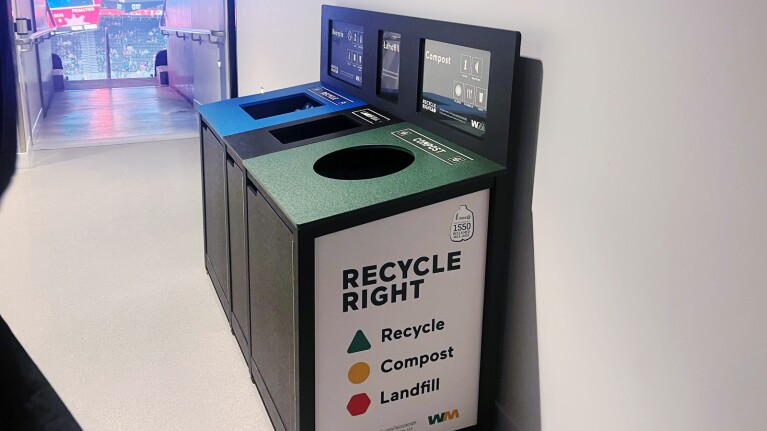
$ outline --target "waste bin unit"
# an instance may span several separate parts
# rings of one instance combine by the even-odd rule
[[[249,289],[247,269],[247,241],[245,195],[246,176],[242,164],[242,160],[307,144],[325,135],[349,133],[384,124],[394,118],[388,115],[379,114],[381,121],[375,124],[359,119],[360,112],[377,112],[367,107],[360,100],[320,83],[314,83],[261,94],[228,100],[200,106],[201,124],[201,147],[204,219],[205,263],[212,282],[245,358],[249,361],[250,342],[249,317]]]
[[[506,249],[510,208],[519,101],[515,77],[521,36],[516,32],[329,6],[322,6],[320,83],[202,106],[203,186],[205,199],[206,263],[225,309],[231,311],[232,326],[275,429],[292,431],[361,430],[448,431],[489,429],[495,413],[499,364],[498,343],[502,321],[500,293],[507,285]]]
[[[253,181],[247,192],[253,360],[251,368],[277,430],[330,430],[429,429],[430,423],[449,421],[451,431],[477,424],[481,342],[490,195],[496,177],[506,172],[504,167],[410,123],[398,123],[243,161]]]

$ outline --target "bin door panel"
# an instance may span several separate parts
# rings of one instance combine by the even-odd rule
[[[295,346],[293,264],[294,236],[261,195],[248,186],[248,221],[251,281],[251,329],[252,333],[251,352],[256,369],[261,375],[278,410],[286,429],[296,430],[295,415]]]
[[[207,127],[203,126],[202,130],[204,190],[205,196],[205,225],[206,253],[212,265],[212,276],[218,283],[217,289],[223,294],[226,302],[230,301],[229,283],[228,246],[226,189],[225,156],[224,148],[218,140]]]
[[[245,203],[244,176],[242,170],[232,160],[227,160],[228,197],[229,213],[230,270],[231,286],[231,299],[233,318],[233,326],[237,324],[241,333],[245,335],[246,341],[249,337],[249,295],[247,259],[247,238],[245,214]],[[248,353],[246,348],[245,357]]]

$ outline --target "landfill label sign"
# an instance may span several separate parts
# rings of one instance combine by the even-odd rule
[[[310,92],[320,97],[333,104],[338,106],[347,104],[352,102],[351,100],[345,97],[322,86],[318,86],[309,89]]]

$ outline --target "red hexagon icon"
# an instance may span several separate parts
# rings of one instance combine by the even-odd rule
[[[353,395],[347,405],[347,409],[352,416],[356,416],[365,414],[370,405],[371,401],[367,394],[363,393]]]

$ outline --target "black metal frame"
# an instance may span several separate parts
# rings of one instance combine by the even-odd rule
[[[392,113],[403,120],[413,123],[477,153],[497,163],[508,166],[510,133],[508,125],[512,114],[512,92],[515,72],[520,53],[521,33],[513,31],[495,29],[345,8],[323,5],[322,11],[321,58],[321,82],[337,88],[374,106]],[[483,138],[476,138],[418,113],[422,75],[422,42],[427,39],[484,50],[491,52],[488,93],[494,95],[488,99],[486,125],[486,132]],[[330,75],[328,48],[330,37],[330,23],[333,19],[363,26],[365,35],[363,53],[362,87],[357,87]],[[400,85],[399,97],[396,103],[380,96],[378,90],[380,61],[379,56],[381,31],[392,31],[401,34]]]
[[[227,0],[227,16],[226,18],[228,50],[227,62],[229,70],[229,83],[230,87],[229,98],[237,98],[239,90],[237,63],[237,39],[236,16],[235,12],[236,8],[235,0]]]

